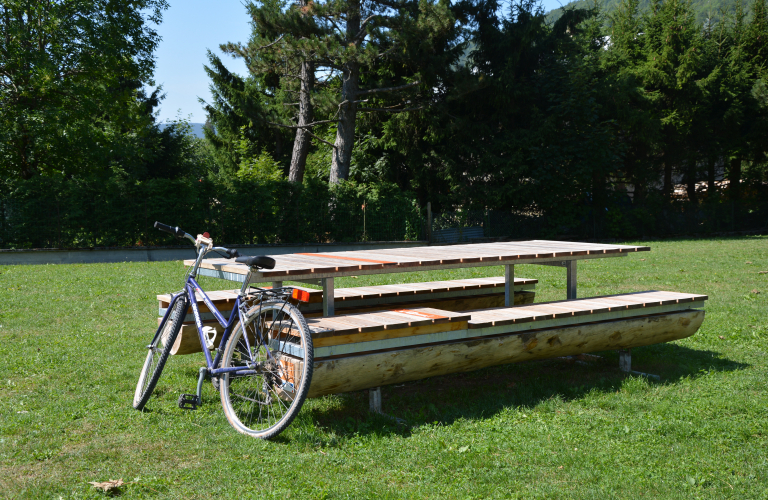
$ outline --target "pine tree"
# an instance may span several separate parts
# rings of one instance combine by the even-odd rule
[[[229,47],[230,51],[244,58],[254,74],[274,74],[275,81],[285,85],[288,93],[298,97],[298,102],[285,103],[299,107],[289,122],[264,119],[274,126],[297,129],[291,166],[291,179],[300,180],[308,144],[307,135],[327,143],[311,131],[314,126],[331,123],[336,124],[336,137],[333,148],[330,182],[335,183],[348,177],[355,137],[358,112],[400,112],[418,109],[431,99],[433,87],[445,61],[442,53],[455,28],[447,0],[385,0],[330,0],[289,4],[270,1],[249,3],[249,8],[253,21],[254,35],[248,44],[234,44]],[[316,102],[326,89],[334,92],[334,102]],[[317,114],[324,114],[325,120],[315,120]]]
[[[204,133],[213,148],[216,161],[226,175],[232,176],[239,170],[244,155],[255,156],[267,150],[274,159],[281,159],[283,155],[282,145],[287,139],[284,131],[270,128],[261,117],[270,115],[271,110],[263,82],[252,77],[243,78],[229,71],[219,57],[208,51],[209,65],[204,68],[211,79],[209,87],[212,95],[211,103],[200,99],[206,112],[208,125],[204,129]]]
[[[247,4],[253,30],[252,35],[247,43],[229,43],[221,46],[224,51],[244,60],[253,78],[262,80],[268,90],[265,95],[270,103],[270,112],[257,117],[267,125],[294,131],[294,139],[289,169],[289,181],[301,183],[312,138],[326,142],[311,132],[314,127],[320,124],[313,121],[316,101],[323,99],[317,92],[327,88],[327,82],[318,79],[315,71],[316,49],[316,38],[324,36],[324,31],[318,27],[311,16],[306,15],[307,1],[300,0],[292,6],[280,1],[268,0],[263,2]]]
[[[637,205],[645,204],[650,186],[658,180],[658,172],[653,167],[655,146],[661,137],[661,125],[659,120],[654,114],[653,106],[645,91],[639,70],[645,58],[643,17],[639,11],[639,0],[624,0],[615,11],[608,15],[608,27],[609,45],[600,59],[606,73],[607,84],[612,86],[613,115],[615,120],[617,139],[622,145],[623,173],[625,181],[634,187],[633,203]]]
[[[689,0],[656,0],[650,11],[644,15],[642,39],[645,58],[637,70],[646,93],[649,97],[661,125],[662,135],[658,146],[663,175],[662,195],[667,201],[671,200],[673,188],[673,172],[677,166],[695,164],[688,145],[697,108],[703,100],[697,81],[700,76],[701,33]]]

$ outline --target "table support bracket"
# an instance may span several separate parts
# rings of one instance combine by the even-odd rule
[[[620,371],[634,375],[644,377],[658,381],[660,381],[660,376],[632,370],[631,367],[631,349],[627,349],[625,350],[618,350],[619,356],[619,365]],[[604,357],[591,354],[579,354],[557,358],[570,362],[587,366],[592,364],[591,362],[602,360]]]
[[[382,410],[381,387],[376,387],[368,389],[369,397],[369,410],[371,413],[375,413],[393,420],[402,425],[406,425],[405,420],[386,414]]]
[[[619,356],[619,366],[621,371],[628,373],[633,375],[640,376],[660,381],[660,376],[658,375],[635,371],[631,369],[631,349],[627,349],[623,350],[618,350]]]
[[[323,312],[324,317],[334,316],[335,313],[334,308],[334,280],[333,276],[328,278],[322,278],[323,294],[322,300]]]

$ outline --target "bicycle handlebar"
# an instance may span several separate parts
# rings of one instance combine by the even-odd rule
[[[212,250],[225,253],[227,257],[225,258],[231,259],[240,256],[238,251],[236,250],[238,249],[230,249],[223,247],[216,247]]]
[[[178,227],[174,227],[155,221],[154,227],[162,231],[172,234],[180,239],[186,238],[188,239],[197,245],[196,239]],[[237,249],[230,249],[223,247],[210,248],[216,251],[225,253],[228,259],[236,258],[240,256]]]
[[[154,227],[162,231],[172,234],[180,239],[184,238],[186,234],[183,230],[178,227],[172,227],[168,225],[161,223],[157,221],[154,223]]]

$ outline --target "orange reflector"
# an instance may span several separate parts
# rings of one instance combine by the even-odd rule
[[[292,292],[292,298],[302,302],[309,302],[309,292],[295,288],[294,288]]]

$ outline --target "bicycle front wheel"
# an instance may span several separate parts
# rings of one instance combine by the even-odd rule
[[[165,316],[152,343],[147,346],[148,352],[138,380],[133,402],[133,407],[138,410],[143,409],[150,397],[158,381],[171,350],[185,318],[188,306],[186,295],[177,299],[170,313]]]
[[[220,390],[222,403],[227,420],[237,431],[250,436],[265,439],[277,436],[291,423],[301,409],[310,385],[313,369],[313,347],[309,329],[303,316],[291,303],[274,301],[256,305],[247,313],[245,323],[239,325],[228,341],[223,354],[222,368],[241,367],[241,371],[227,373],[220,378]]]

